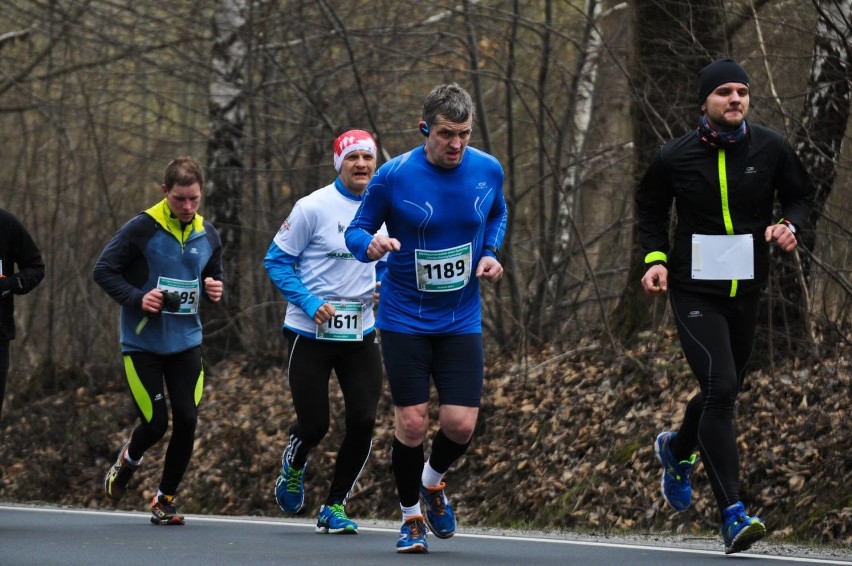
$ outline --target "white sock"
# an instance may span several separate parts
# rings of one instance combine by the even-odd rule
[[[134,466],[138,466],[142,463],[143,457],[142,457],[137,460],[130,459],[129,448],[124,451],[123,457],[125,461],[133,465]]]
[[[441,484],[444,474],[439,473],[433,469],[428,461],[427,461],[424,466],[421,478],[421,482],[424,486],[428,487],[437,486]]]
[[[409,507],[405,507],[400,505],[402,512],[403,519],[403,523],[406,522],[409,518],[418,516],[422,517],[422,513],[419,501],[414,505]]]

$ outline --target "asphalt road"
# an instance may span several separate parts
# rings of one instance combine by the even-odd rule
[[[852,554],[836,549],[828,553],[813,549],[797,552],[783,547],[774,555],[771,543],[758,543],[753,552],[724,556],[720,541],[712,538],[673,540],[656,537],[617,540],[607,536],[559,534],[531,534],[461,529],[451,540],[429,537],[429,555],[397,555],[394,549],[399,527],[389,522],[363,521],[358,535],[316,535],[312,520],[187,515],[186,526],[157,526],[150,524],[148,513],[96,511],[40,506],[0,505],[0,566],[52,565],[123,566],[167,564],[179,566],[205,565],[291,565],[356,566],[408,562],[478,566],[525,566],[567,564],[587,566],[609,565],[626,566],[690,566],[717,565],[730,560],[751,566],[767,565],[834,564],[852,566]]]

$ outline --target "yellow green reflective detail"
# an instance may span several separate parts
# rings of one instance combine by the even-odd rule
[[[142,384],[129,355],[123,355],[124,363],[127,380],[133,397],[143,416],[147,422],[150,422],[153,414],[153,404],[149,394]]]
[[[203,367],[200,372],[196,383],[194,395],[194,399],[196,407],[198,406],[201,400],[203,392],[204,380],[204,372]]]
[[[665,253],[658,251],[653,251],[655,252],[650,252],[645,256],[644,260],[645,264],[650,263],[657,261],[667,262],[667,256]]]
[[[136,328],[135,333],[137,335],[139,335],[149,321],[149,317],[146,315],[141,319]]]
[[[727,235],[732,235],[734,234],[732,222],[730,214],[728,194],[728,189],[726,169],[725,153],[724,149],[719,149],[718,154],[718,166],[721,195],[723,219]]]
[[[727,236],[734,234],[732,221],[730,213],[728,191],[725,154],[725,150],[720,148],[718,151],[718,171],[720,187],[723,219]],[[738,284],[737,280],[731,280],[730,298],[736,296],[737,288]]]

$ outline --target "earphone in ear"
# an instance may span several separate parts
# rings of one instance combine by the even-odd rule
[[[429,133],[429,128],[425,121],[420,121],[419,126],[420,131],[423,135],[428,137]]]

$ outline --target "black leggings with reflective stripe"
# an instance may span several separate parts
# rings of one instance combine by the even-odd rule
[[[161,355],[144,352],[131,352],[124,355],[126,376],[141,420],[132,432],[129,450],[131,459],[138,460],[152,446],[162,439],[168,429],[169,417],[165,394],[167,389],[172,416],[172,432],[167,449],[159,489],[165,494],[174,495],[186,471],[192,454],[197,417],[197,409],[203,390],[203,373],[200,346],[176,354]]]
[[[739,459],[734,422],[734,409],[737,396],[742,387],[746,365],[751,354],[754,341],[760,294],[756,293],[734,298],[693,293],[678,289],[670,289],[670,299],[681,345],[687,360],[700,385],[700,392],[689,401],[678,435],[672,444],[673,454],[680,460],[687,459],[696,448],[700,451],[703,464],[718,504],[723,509],[739,501]]]

